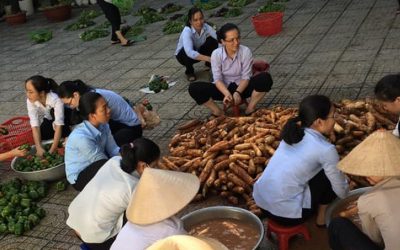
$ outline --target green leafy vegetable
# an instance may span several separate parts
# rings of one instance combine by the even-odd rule
[[[95,25],[95,23],[93,20],[93,19],[102,14],[100,12],[93,10],[85,10],[83,11],[82,11],[79,17],[77,22],[73,23],[72,23],[65,28],[65,30],[72,31],[82,29]]]
[[[153,75],[148,85],[149,86],[149,90],[156,92],[154,93],[158,93],[162,90],[165,90],[169,88],[169,86],[166,80],[166,79],[161,76],[157,75]]]
[[[84,41],[91,41],[96,39],[99,38],[105,37],[109,35],[109,31],[104,29],[97,28],[93,28],[93,29],[88,30],[80,34],[80,38]]]
[[[147,12],[149,13],[144,13],[137,23],[137,24],[141,25],[153,23],[161,21],[166,19],[165,18],[156,12]]]
[[[38,30],[30,33],[30,39],[35,42],[37,43],[41,43],[46,42],[52,39],[52,31],[46,30]]]
[[[275,3],[270,1],[265,5],[257,9],[259,13],[270,12],[283,12],[285,9],[285,5],[279,3]]]
[[[228,0],[228,6],[235,7],[243,7],[251,3],[255,2],[255,0]]]
[[[163,29],[163,33],[165,34],[169,34],[180,33],[183,29],[185,25],[184,21],[176,20],[174,21],[167,21],[164,26]]]
[[[200,0],[196,0],[194,3],[195,6],[203,10],[210,10],[215,8],[221,5],[222,3],[223,2],[213,0],[206,2],[201,2]]]
[[[183,6],[172,3],[168,3],[162,7],[160,11],[160,13],[165,14],[167,14],[175,12],[180,10],[184,7]]]

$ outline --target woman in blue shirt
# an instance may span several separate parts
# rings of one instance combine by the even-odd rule
[[[119,154],[119,149],[111,133],[108,123],[110,119],[111,113],[106,101],[99,93],[92,92],[88,92],[80,97],[79,106],[80,114],[84,120],[76,126],[68,138],[65,149],[65,162],[67,179],[73,186],[76,190],[81,191],[86,185],[96,174],[99,169],[106,163],[108,159]]]
[[[186,67],[185,73],[187,77],[188,81],[195,81],[196,79],[194,72],[193,64],[204,60],[206,67],[211,67],[211,61],[210,57],[212,52],[218,47],[216,32],[212,27],[205,22],[202,10],[196,7],[192,7],[188,12],[187,19],[188,20],[180,36],[175,54],[176,57],[179,63]]]
[[[137,114],[124,98],[112,91],[103,89],[95,89],[87,85],[82,80],[76,80],[72,81],[64,81],[59,87],[58,94],[64,104],[75,110],[71,116],[77,118],[77,112],[80,99],[80,96],[88,92],[95,92],[101,94],[106,101],[108,106],[111,110],[109,125],[112,133],[116,142],[120,146],[130,142],[137,138],[142,137],[142,126]],[[76,124],[80,122],[79,120],[77,121],[71,121],[70,124]]]
[[[334,145],[329,142],[325,136],[333,132],[335,109],[328,97],[320,95],[311,95],[302,100],[299,107],[298,116],[289,120],[285,125],[281,134],[282,141],[272,157],[262,175],[254,185],[253,195],[257,205],[262,208],[266,216],[280,224],[289,226],[301,224],[317,210],[317,225],[324,226],[326,209],[328,204],[338,196],[343,199],[349,190],[346,178],[337,168],[339,157]]]

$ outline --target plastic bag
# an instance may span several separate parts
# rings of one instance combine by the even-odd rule
[[[161,121],[160,117],[159,116],[148,101],[146,99],[141,103],[137,105],[136,105],[134,109],[137,114],[139,119],[141,120],[142,128],[145,129],[152,129],[158,125]]]

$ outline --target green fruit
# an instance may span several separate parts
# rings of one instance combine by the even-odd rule
[[[60,181],[56,183],[56,189],[58,192],[66,190],[67,186],[67,185],[66,181],[62,180],[64,181]]]

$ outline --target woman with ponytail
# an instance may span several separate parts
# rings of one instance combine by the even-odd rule
[[[321,95],[312,95],[303,99],[299,107],[298,116],[289,120],[285,125],[281,133],[282,140],[277,150],[270,160],[265,170],[254,186],[253,195],[257,205],[263,209],[264,215],[282,225],[291,226],[301,224],[317,211],[316,226],[324,226],[326,209],[328,204],[338,196],[343,199],[348,193],[348,184],[346,178],[337,168],[339,157],[335,147],[325,137],[333,132],[335,109],[328,97]]]
[[[86,85],[82,80],[65,81],[61,83],[58,89],[58,94],[65,105],[72,109],[71,120],[71,124],[75,124],[79,123],[79,113],[78,108],[80,97],[87,92],[95,92],[101,94],[104,98],[111,111],[111,115],[109,125],[114,138],[118,146],[128,143],[142,136],[142,124],[137,114],[124,98],[112,91],[104,89],[96,89]]]
[[[143,171],[147,167],[155,167],[160,156],[160,149],[157,144],[150,140],[143,138],[139,138],[132,142],[121,146],[121,156],[116,156],[108,160],[100,169],[95,176],[75,198],[71,203],[68,210],[69,216],[66,223],[75,231],[91,250],[104,249],[109,249],[122,227],[126,221],[124,213],[127,208],[132,195]]]
[[[42,146],[41,142],[44,140],[53,139],[53,143],[49,151],[51,153],[55,152],[58,146],[60,139],[68,136],[70,132],[68,123],[65,123],[64,118],[65,112],[63,103],[56,94],[58,86],[56,82],[52,79],[44,77],[40,75],[36,75],[29,78],[25,81],[25,87],[27,98],[27,108],[31,126],[32,127],[33,137],[35,143],[37,155],[42,155],[45,151]]]

